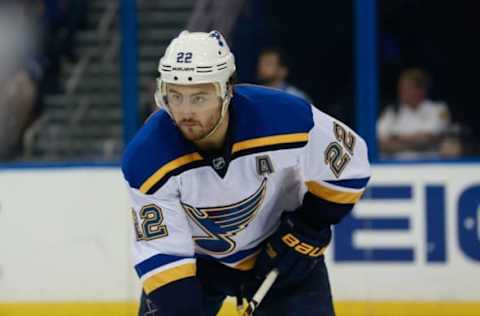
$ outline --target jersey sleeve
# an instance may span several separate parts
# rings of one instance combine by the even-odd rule
[[[370,169],[366,144],[364,140],[347,126],[341,122],[314,108],[313,107],[314,126],[309,133],[309,139],[301,160],[301,168],[306,192],[303,198],[303,203],[300,210],[309,222],[320,229],[337,223],[349,212],[360,198],[370,178]]]
[[[162,311],[162,315],[177,315],[180,311],[200,313],[201,305],[201,294],[195,277],[196,273],[196,261],[194,257],[194,247],[191,233],[188,222],[179,201],[176,179],[172,177],[154,194],[146,194],[135,188],[131,187],[127,184],[132,203],[132,225],[134,230],[133,253],[135,269],[142,282],[144,291]],[[180,304],[178,299],[179,295],[188,297]]]

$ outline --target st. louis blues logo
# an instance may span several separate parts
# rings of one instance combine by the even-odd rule
[[[213,31],[208,35],[211,37],[217,39],[219,46],[223,47],[224,45],[223,38],[221,34],[217,31]]]
[[[263,202],[266,192],[266,179],[264,179],[258,189],[252,195],[237,203],[225,206],[215,207],[198,208],[184,203],[182,205],[188,216],[205,232],[206,236],[194,236],[193,238],[197,245],[209,254],[216,255],[228,254],[234,250],[236,244],[230,237],[246,228],[250,222],[254,219]]]

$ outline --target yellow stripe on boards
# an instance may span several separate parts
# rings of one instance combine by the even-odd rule
[[[344,301],[335,303],[335,311],[337,316],[480,316],[480,302],[470,303],[450,303],[424,302],[420,303],[414,302],[363,302]],[[233,300],[227,300],[217,316],[237,316],[235,301]]]
[[[6,303],[0,302],[0,315],[3,316],[133,316],[138,314],[138,303],[132,302],[18,302]]]
[[[335,303],[335,307],[337,316],[479,316],[480,306],[480,302],[402,302],[398,301],[394,302],[365,302],[344,301]],[[0,302],[0,315],[3,316],[137,316],[138,308],[138,303],[130,302],[98,302],[94,303],[76,302],[46,302],[42,303],[26,302],[4,303]],[[224,305],[217,316],[238,316],[235,304],[233,299],[227,299]]]
[[[480,302],[401,302],[355,302],[352,301],[348,302],[340,302],[335,305],[337,316],[422,316],[476,316],[480,315]]]

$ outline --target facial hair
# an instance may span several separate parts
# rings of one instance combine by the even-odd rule
[[[200,140],[206,136],[214,127],[220,115],[213,114],[209,116],[205,124],[195,120],[182,120],[179,125],[182,135],[188,140],[194,142]],[[186,126],[181,124],[186,122],[195,122],[196,124],[192,126]]]

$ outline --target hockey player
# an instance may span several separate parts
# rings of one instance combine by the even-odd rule
[[[215,31],[208,33],[191,33],[184,31],[171,42],[159,64],[160,75],[154,100],[161,109],[148,120],[128,146],[124,155],[122,168],[133,203],[132,212],[136,239],[133,246],[135,269],[143,283],[140,316],[198,315],[215,316],[226,296],[251,297],[267,273],[274,268],[278,269],[279,277],[254,315],[334,315],[330,287],[323,254],[331,238],[331,226],[338,223],[360,198],[370,176],[366,143],[344,124],[320,111],[302,99],[280,91],[252,85],[233,85],[231,79],[235,69],[234,58],[221,34]]]

